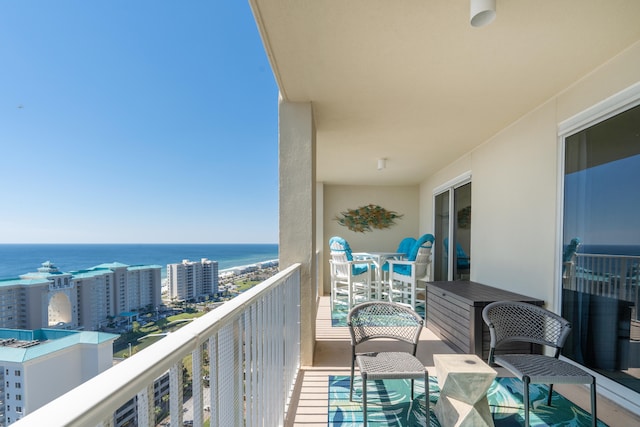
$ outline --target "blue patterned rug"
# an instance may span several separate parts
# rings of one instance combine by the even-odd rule
[[[368,391],[368,420],[370,426],[412,426],[425,425],[424,384],[420,381],[415,382],[415,399],[410,403],[410,382],[403,380],[376,381],[376,388],[370,381]],[[547,385],[530,385],[530,394],[532,405],[536,409],[530,412],[530,426],[556,426],[568,427],[591,426],[591,415],[575,405],[570,401],[554,391],[552,401],[552,407],[546,407]],[[522,399],[522,382],[514,378],[496,378],[487,394],[495,425],[499,427],[522,426],[524,419]],[[353,402],[349,402],[349,376],[329,376],[329,415],[328,426],[353,427],[362,425],[361,380],[356,375]],[[439,391],[436,377],[430,377],[430,426],[441,427],[433,412],[438,399]],[[598,427],[607,427],[604,423],[598,421]]]

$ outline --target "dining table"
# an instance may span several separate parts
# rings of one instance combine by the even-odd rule
[[[406,257],[406,253],[394,252],[373,251],[371,252],[362,252],[354,254],[354,258],[371,260],[375,267],[375,274],[373,290],[375,293],[375,299],[381,300],[383,297],[383,289],[384,281],[382,267],[387,261],[389,259],[401,259]]]

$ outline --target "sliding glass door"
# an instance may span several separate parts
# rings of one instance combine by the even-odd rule
[[[469,280],[471,261],[470,239],[471,235],[471,182],[467,179],[450,186],[436,193],[434,202],[435,222],[435,234],[436,242],[434,252],[434,279],[439,281],[462,280]]]
[[[640,291],[640,146],[640,105],[564,138],[565,157],[562,280],[562,315],[572,323],[573,330],[563,352],[565,356],[593,370],[630,389],[640,393]]]

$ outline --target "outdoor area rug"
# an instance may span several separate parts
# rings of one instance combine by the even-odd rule
[[[409,380],[383,380],[369,383],[368,394],[368,420],[370,426],[414,426],[425,425],[424,385],[422,381],[415,381],[414,400],[410,402],[411,393]],[[530,412],[530,426],[560,426],[564,427],[591,426],[591,415],[575,405],[570,401],[554,391],[551,407],[546,406],[547,385],[530,385],[530,394],[532,404],[536,409]],[[361,379],[356,375],[353,402],[349,402],[349,376],[329,376],[329,404],[328,427],[338,426],[343,427],[362,426]],[[496,427],[522,426],[524,418],[522,399],[522,382],[514,378],[496,378],[487,394]],[[434,413],[434,409],[438,399],[439,391],[436,377],[430,377],[430,426],[441,427]],[[604,423],[598,421],[598,427],[607,427]]]

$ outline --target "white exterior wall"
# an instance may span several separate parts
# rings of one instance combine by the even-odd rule
[[[218,262],[204,258],[199,261],[195,261],[183,260],[183,262],[178,264],[167,264],[167,276],[169,283],[169,295],[171,299],[175,298],[179,300],[188,300],[204,296],[218,291]]]
[[[31,412],[47,403],[56,397],[61,395],[83,382],[82,367],[82,353],[74,349],[68,348],[38,359],[31,360],[23,364],[24,383],[23,388],[25,406],[27,413]]]
[[[0,289],[0,327],[5,328],[10,328],[14,329],[22,326],[19,322],[19,317],[20,297],[21,291],[20,287],[14,286],[2,286]]]
[[[103,273],[92,276],[83,277],[77,280],[76,284],[80,289],[80,294],[79,307],[80,315],[79,324],[87,330],[97,330],[101,326],[107,322],[107,317],[118,315],[113,311],[112,292],[111,287],[115,280],[115,275],[108,270]]]
[[[140,300],[140,275],[139,271],[127,271],[127,283],[126,287],[127,297],[127,307],[126,311],[132,311],[137,309],[141,307]]]
[[[202,288],[200,292],[203,294],[215,294],[218,292],[219,282],[219,266],[217,261],[213,261],[206,259],[202,259],[201,263],[203,271],[203,279]]]
[[[322,263],[324,281],[323,292],[328,295],[330,290],[330,275],[328,259],[328,242],[331,237],[337,235],[345,238],[354,252],[379,251],[395,252],[401,239],[410,236],[418,239],[420,227],[419,197],[420,193],[418,185],[404,186],[344,186],[324,184],[323,189],[324,196],[323,205],[324,213],[323,222],[324,226],[323,235],[319,235],[323,242],[318,242],[327,258]],[[387,210],[394,211],[403,216],[395,221],[396,224],[387,229],[361,233],[352,231],[338,223],[335,219],[341,212],[371,204],[379,205]]]
[[[2,385],[4,406],[5,422],[13,422],[27,414],[24,378],[24,370],[22,364],[9,362],[0,362],[0,364],[4,370],[4,378],[5,384]],[[15,374],[19,371],[19,375]]]
[[[112,350],[113,340],[108,340],[98,345],[88,344],[77,344],[43,356],[21,363],[0,362],[9,372],[9,376],[5,375],[5,382],[9,382],[10,386],[5,388],[5,393],[9,393],[12,397],[6,404],[11,405],[11,411],[7,411],[7,417],[11,418],[12,422],[16,420],[15,406],[20,402],[23,409],[23,416],[35,410],[100,373],[111,367],[113,354]],[[14,375],[14,370],[21,370],[20,377]],[[21,400],[17,402],[14,396],[21,393]],[[15,383],[21,381],[21,388],[15,388]]]
[[[453,164],[447,166],[422,183],[420,191],[421,231],[433,230],[433,189],[466,171],[472,171],[472,234],[471,251],[473,255],[471,279],[480,282],[543,299],[551,309],[557,309],[557,288],[560,222],[559,197],[561,186],[559,141],[557,135],[558,124],[640,80],[640,44],[639,42],[586,77],[508,127]]]
[[[118,268],[113,270],[114,274],[114,278],[112,286],[114,299],[114,312],[118,315],[119,313],[129,311],[128,301],[128,297],[126,285],[126,280],[127,276],[125,268]]]

